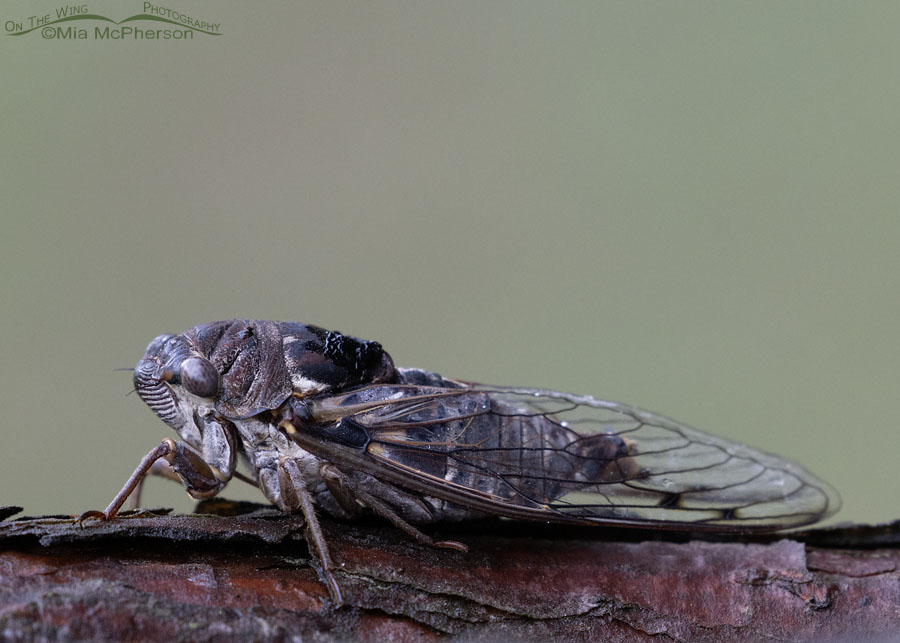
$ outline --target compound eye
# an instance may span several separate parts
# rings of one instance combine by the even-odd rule
[[[209,360],[199,357],[190,357],[182,362],[180,369],[180,377],[183,387],[189,392],[202,398],[212,398],[219,390],[219,373]]]

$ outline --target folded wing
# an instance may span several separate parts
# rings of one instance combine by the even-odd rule
[[[840,504],[836,492],[826,483],[790,461],[691,428],[667,418],[626,405],[550,391],[472,385],[460,388],[388,384],[368,387],[323,401],[316,409],[320,417],[337,419],[329,448],[341,450],[333,437],[348,434],[348,429],[367,438],[344,447],[346,460],[361,463],[376,475],[407,488],[469,507],[505,516],[561,522],[608,524],[676,529],[738,531],[771,531],[812,523],[835,512]]]

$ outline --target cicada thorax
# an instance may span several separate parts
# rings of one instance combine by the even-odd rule
[[[221,375],[221,386],[216,402],[217,411],[230,419],[245,418],[279,407],[291,394],[312,395],[366,383],[390,381],[395,373],[392,360],[377,342],[369,342],[315,326],[297,323],[260,320],[234,320],[196,326],[183,334],[212,364]]]

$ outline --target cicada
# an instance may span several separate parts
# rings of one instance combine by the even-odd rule
[[[839,509],[838,494],[826,483],[793,462],[696,430],[668,418],[627,405],[547,390],[484,385],[449,378],[420,369],[396,367],[380,344],[297,322],[231,320],[198,325],[179,335],[161,335],[152,341],[133,372],[136,393],[183,441],[166,439],[146,456],[105,512],[90,511],[82,516],[111,520],[156,461],[164,459],[194,498],[214,497],[234,476],[250,481],[280,510],[304,514],[311,551],[335,604],[343,602],[316,510],[347,520],[368,509],[386,519],[420,542],[465,551],[463,543],[433,540],[419,528],[433,522],[491,516],[560,523],[701,531],[755,532],[780,530],[819,521]]]

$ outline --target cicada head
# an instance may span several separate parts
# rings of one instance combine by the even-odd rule
[[[148,346],[143,357],[134,369],[134,383],[137,394],[161,420],[174,429],[188,442],[197,443],[190,438],[199,435],[199,428],[195,426],[194,413],[200,405],[195,398],[207,399],[210,407],[219,387],[219,373],[209,361],[192,349],[185,335],[161,335],[154,339]]]
[[[198,498],[217,493],[233,473],[236,455],[233,425],[215,411],[215,406],[222,389],[222,373],[187,335],[161,335],[152,341],[134,371],[135,390],[158,417],[175,430],[183,440],[194,448],[217,481],[207,477],[201,480],[204,484],[197,485],[198,479],[183,478],[191,496]]]

